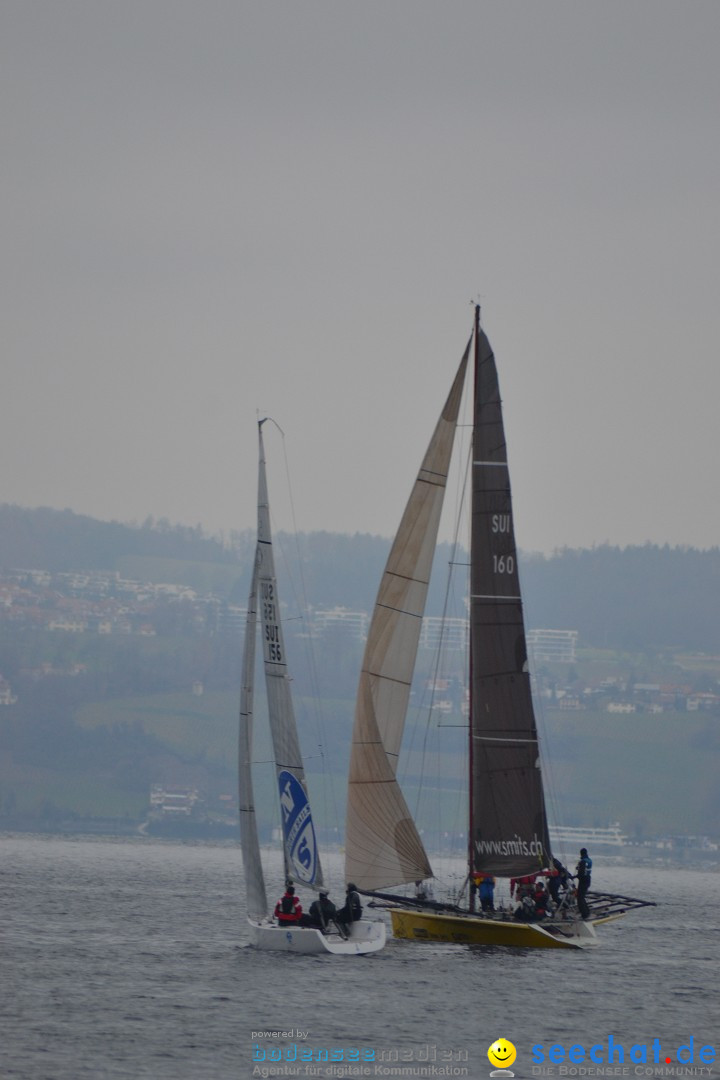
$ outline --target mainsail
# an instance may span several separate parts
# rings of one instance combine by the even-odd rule
[[[350,764],[346,832],[346,878],[369,891],[426,878],[433,872],[395,775],[401,743],[450,460],[470,348],[469,342],[424,458],[387,562],[371,621],[358,688]]]
[[[476,355],[473,463],[471,566],[471,870],[508,877],[528,874],[552,864],[539,758],[538,737],[531,696],[505,440],[496,366],[490,343],[476,322]]]
[[[271,534],[262,427],[263,421],[259,422],[258,532],[255,571],[257,582],[257,598],[260,608],[264,664],[269,716],[281,809],[286,872],[304,884],[317,887],[323,883],[314,827],[309,802],[291,694],[281,622]]]
[[[240,838],[246,887],[247,913],[251,919],[264,919],[268,910],[260,853],[252,784],[252,746],[253,700],[256,626],[257,571],[254,565],[248,602],[242,664],[242,680],[239,733],[238,779]]]

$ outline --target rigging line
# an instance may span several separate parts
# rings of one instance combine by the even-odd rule
[[[448,566],[448,570],[442,616],[440,638],[438,645],[433,675],[433,683],[431,692],[421,756],[420,780],[417,791],[415,811],[415,821],[418,817],[420,799],[425,775],[425,763],[429,733],[443,647],[443,639],[446,635],[446,628],[452,576],[452,570],[459,545],[459,539],[460,523],[467,493],[467,482],[470,469],[466,467],[460,495],[460,503],[456,517],[452,548],[452,555]]]
[[[531,743],[538,744],[538,738],[511,738],[506,736],[498,737],[482,736],[473,734],[473,739],[482,742],[492,742],[515,743],[526,744]]]
[[[551,815],[556,825],[560,823],[560,802],[559,791],[552,763],[554,757],[549,752],[548,738],[549,734],[548,718],[545,707],[545,702],[540,692],[540,686],[535,667],[535,658],[531,649],[527,653],[527,667],[532,705],[534,711],[538,745],[538,753],[543,781],[545,826],[549,837],[549,822]],[[517,567],[519,591],[523,593],[525,568],[523,560],[518,559]],[[565,840],[558,844],[563,863],[567,860],[568,851]],[[548,801],[553,814],[548,814]],[[553,854],[552,843],[549,854]]]
[[[315,717],[316,735],[323,765],[323,804],[326,800],[327,780],[329,784],[333,815],[333,820],[339,821],[337,802],[333,775],[325,758],[325,748],[327,744],[327,737],[321,703],[320,687],[315,654],[310,635],[305,635],[304,639],[306,656],[310,673],[310,680],[314,705],[313,712]],[[296,561],[298,566],[301,590],[301,620],[309,609],[307,589],[300,550],[294,499],[285,436],[281,429],[276,425],[281,432],[283,453],[295,544]],[[329,820],[326,804],[324,813],[325,821]]]
[[[559,825],[563,819],[561,815],[561,801],[552,763],[553,757],[549,751],[549,724],[544,701],[539,693],[539,685],[533,672],[531,676],[531,686],[535,685],[536,691],[532,698],[537,698],[536,707],[536,723],[538,728],[539,754],[543,776],[545,781],[544,785],[546,802],[550,803],[552,815],[548,815],[546,805],[546,818],[552,817],[555,825]],[[568,861],[569,847],[569,840],[562,839],[558,841],[558,851],[553,852],[554,845],[551,844],[551,852],[560,858],[565,865]],[[549,828],[549,819],[547,823]]]

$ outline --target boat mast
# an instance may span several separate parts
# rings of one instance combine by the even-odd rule
[[[475,904],[476,894],[473,876],[474,867],[473,846],[474,825],[473,812],[473,712],[472,675],[473,671],[472,662],[472,619],[470,619],[468,646],[469,650],[468,713],[468,786],[469,811],[468,816],[468,866],[469,910],[475,912]],[[473,418],[475,414],[475,399],[478,383],[479,353],[479,336],[480,306],[476,303],[474,322],[474,352],[473,389]],[[474,458],[474,451],[471,451],[471,469]],[[469,547],[472,554],[472,539]],[[472,528],[472,511],[471,513],[471,530]]]

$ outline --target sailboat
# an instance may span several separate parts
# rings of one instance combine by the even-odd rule
[[[324,883],[291,695],[273,554],[262,427],[266,420],[259,420],[258,526],[255,556],[247,612],[243,653],[239,733],[238,779],[240,835],[246,891],[247,913],[251,944],[265,950],[310,954],[319,953],[354,955],[378,951],[385,945],[386,933],[384,922],[365,919],[351,923],[347,933],[331,922],[325,929],[279,925],[270,917],[260,851],[252,778],[252,745],[255,649],[259,607],[268,711],[281,816],[285,879],[317,891]]]
[[[604,894],[595,898],[589,919],[583,919],[567,905],[542,921],[518,919],[510,912],[476,912],[474,885],[480,877],[532,878],[553,866],[527,657],[503,420],[495,359],[476,306],[473,330],[420,468],[386,564],[368,634],[357,695],[349,776],[346,836],[346,875],[360,890],[389,904],[394,936],[414,940],[545,948],[578,948],[597,942],[595,926],[646,902]],[[468,760],[468,853],[466,906],[402,896],[381,891],[433,877],[430,862],[396,776],[432,562],[464,385],[472,366],[473,422],[471,531]]]

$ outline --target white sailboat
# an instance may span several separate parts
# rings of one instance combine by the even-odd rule
[[[575,948],[596,942],[595,926],[645,903],[622,897],[595,897],[590,918],[584,920],[567,906],[543,922],[518,920],[511,913],[476,912],[474,883],[480,875],[518,878],[553,869],[527,657],[504,430],[495,359],[476,310],[473,331],[413,488],[383,574],[367,641],[357,697],[349,780],[346,841],[346,874],[361,890],[390,902],[394,936],[416,940],[552,948]],[[471,562],[468,755],[468,831],[467,906],[435,903],[378,891],[431,878],[430,863],[396,776],[431,567],[462,394],[474,341]]]
[[[259,609],[263,648],[263,657],[269,716],[282,825],[285,877],[316,891],[323,885],[321,866],[301,755],[287,669],[272,544],[262,429],[264,421],[259,421],[258,523],[256,551],[248,604],[242,666],[242,682],[240,710],[238,776],[240,833],[251,944],[260,949],[295,953],[353,955],[375,952],[385,945],[386,932],[384,922],[363,919],[350,924],[347,935],[333,924],[322,930],[310,927],[280,925],[270,916],[261,859],[252,782],[252,743],[255,647]]]

